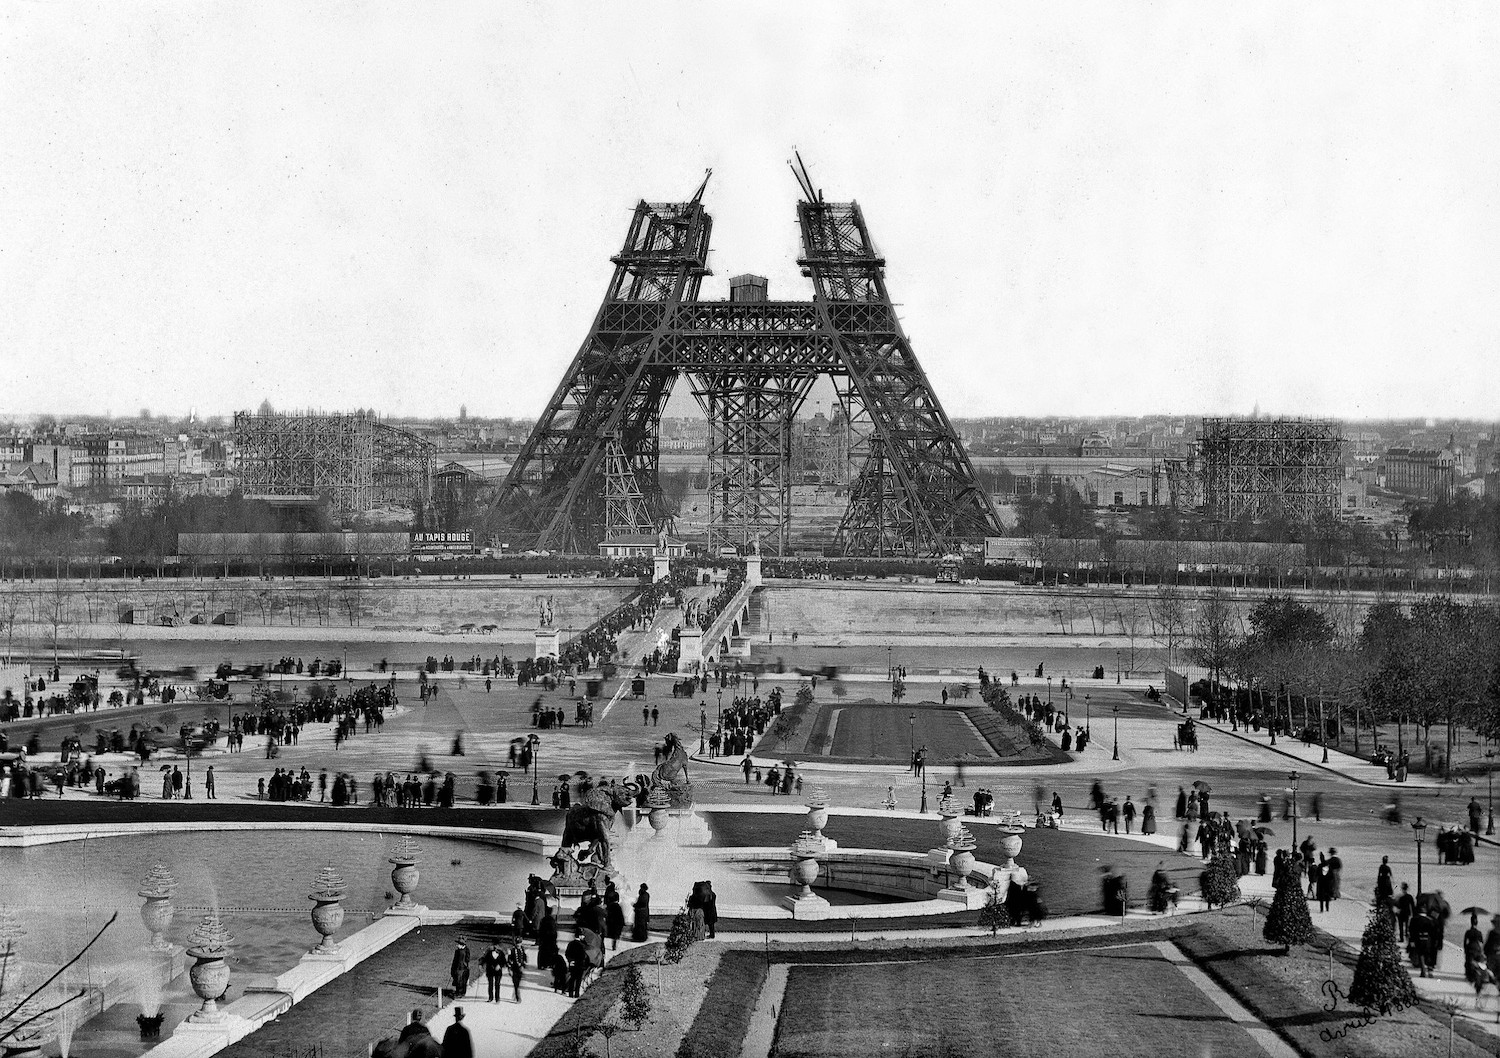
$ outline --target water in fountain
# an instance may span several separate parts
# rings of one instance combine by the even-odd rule
[[[680,819],[670,816],[667,828],[659,833],[653,830],[644,816],[630,829],[617,825],[616,832],[624,835],[613,851],[615,865],[621,875],[615,882],[626,902],[641,883],[648,884],[656,907],[669,907],[686,900],[695,881],[710,880],[721,904],[747,905],[767,903],[767,897],[754,883],[737,875],[731,865],[710,855],[703,847],[682,844],[677,837]]]
[[[141,1013],[147,1017],[154,1017],[161,1012],[163,992],[163,984],[160,966],[156,960],[141,954],[129,962],[134,998],[141,1009]]]
[[[57,1013],[54,1025],[57,1035],[57,1045],[59,1049],[60,1058],[69,1058],[73,1035],[77,1024],[78,1016],[74,1011],[76,1003],[70,1003],[60,1009]]]

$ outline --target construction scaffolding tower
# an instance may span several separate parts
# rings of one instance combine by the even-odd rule
[[[1253,519],[1280,517],[1297,522],[1308,522],[1320,513],[1335,513],[1342,470],[1342,439],[1335,424],[1329,420],[1249,419],[1204,418],[1197,448],[1204,510],[1211,519],[1229,521],[1247,516]]]
[[[431,499],[434,446],[412,433],[387,425],[368,414],[275,413],[267,415],[238,412],[234,418],[234,433],[242,492],[248,498],[283,504],[326,502],[334,516],[343,519],[381,507],[403,506],[423,509]]]

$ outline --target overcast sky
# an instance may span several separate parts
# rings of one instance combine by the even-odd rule
[[[828,199],[861,202],[912,343],[950,414],[1248,413],[1500,417],[1500,6],[1494,3],[831,4],[309,3],[0,3],[0,412],[224,413],[269,399],[278,407],[373,408],[398,414],[537,415],[589,328],[635,201],[686,198],[711,166],[707,203],[715,221],[709,297],[725,297],[730,274],[768,274],[773,298],[810,296],[796,269],[795,184],[784,163],[797,146]]]

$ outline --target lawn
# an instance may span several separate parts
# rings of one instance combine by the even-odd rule
[[[1320,933],[1312,946],[1296,948],[1286,955],[1260,937],[1265,913],[1252,928],[1248,908],[1236,907],[1210,915],[1198,916],[1176,937],[1179,948],[1221,986],[1236,996],[1248,1009],[1305,1055],[1326,1058],[1357,1054],[1365,1058],[1404,1058],[1411,1055],[1450,1053],[1456,1058],[1476,1058],[1493,1052],[1480,1028],[1461,1025],[1448,1052],[1446,1017],[1427,1003],[1365,1022],[1361,1011],[1344,999],[1353,980],[1352,964],[1358,950],[1342,949],[1331,962],[1325,956],[1330,937]]]
[[[778,738],[773,730],[761,739],[754,751],[757,756],[777,759],[815,757],[826,761],[861,763],[909,762],[913,746],[926,748],[928,761],[935,766],[962,759],[978,764],[1043,763],[1064,756],[1032,747],[1021,730],[1003,721],[986,723],[995,714],[976,697],[946,706],[926,701],[895,704],[866,697],[855,700],[826,698],[795,714],[799,720],[791,737]],[[963,718],[966,711],[981,720],[978,732]]]
[[[839,966],[793,966],[777,1028],[774,1058],[863,1058],[874,1053],[909,1057],[996,1054],[1053,1058],[1060,1055],[1158,1056],[1172,1054],[1223,1055],[1251,1053],[1256,1045],[1150,945],[992,958],[958,958],[938,962]]]

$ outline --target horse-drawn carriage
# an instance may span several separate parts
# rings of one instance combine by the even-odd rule
[[[1198,739],[1195,722],[1190,719],[1178,725],[1174,749],[1181,749],[1186,748],[1196,752],[1198,745]]]

